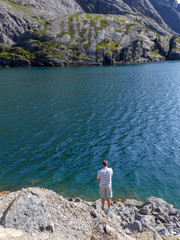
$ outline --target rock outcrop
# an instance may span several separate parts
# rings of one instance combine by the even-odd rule
[[[0,196],[0,240],[18,239],[20,240],[33,239],[31,240],[40,239],[57,239],[62,240],[66,239],[79,240],[90,239],[101,240],[99,239],[108,240],[136,240],[134,239],[147,240],[156,239],[161,240],[180,239],[180,210],[175,209],[172,205],[159,198],[151,197],[147,199],[144,203],[136,200],[130,199],[123,201],[118,200],[113,202],[110,210],[102,210],[100,200],[93,202],[87,202],[80,199],[66,199],[52,191],[39,188],[28,188]]]
[[[107,64],[126,63],[156,61],[180,59],[179,52],[179,39],[165,23],[161,17],[156,11],[151,3],[147,0],[142,0],[134,1],[128,0],[106,1],[102,0],[98,1],[88,1],[86,5],[84,1],[79,0],[78,3],[74,0],[68,1],[57,1],[53,0],[49,1],[29,0],[24,1],[20,0],[2,0],[0,4],[0,66],[55,66],[91,64]],[[96,14],[84,13],[83,9],[86,11],[106,13],[118,13],[116,14]],[[89,10],[90,6],[94,8]],[[82,8],[77,4],[81,4]]]
[[[166,24],[174,31],[180,34],[180,11],[179,13],[180,5],[176,0],[169,0],[165,1],[159,0],[150,0],[150,1],[159,14],[163,19]]]
[[[39,231],[43,232],[44,231],[48,231],[53,232],[53,224],[50,215],[41,200],[37,195],[32,192],[27,190],[28,191],[24,191],[20,194],[18,196],[8,207],[4,213],[1,219],[1,225],[5,227],[6,228],[15,228],[21,230],[27,231],[28,232]]]

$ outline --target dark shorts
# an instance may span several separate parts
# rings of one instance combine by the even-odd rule
[[[110,187],[105,186],[101,186],[100,188],[99,186],[99,193],[101,198],[105,198],[105,196],[108,198],[112,198],[112,188]]]

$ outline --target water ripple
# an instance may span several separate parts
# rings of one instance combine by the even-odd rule
[[[109,165],[114,169],[113,183],[114,197],[133,197],[143,200],[151,195],[162,197],[180,208],[180,202],[179,198],[180,190],[179,182],[180,176],[180,79],[179,62],[165,63],[132,65],[108,67],[57,68],[9,69],[0,69],[0,143],[1,183],[0,190],[8,189],[13,190],[21,187],[32,186],[40,186],[50,188],[65,196],[79,196],[83,198],[92,200],[98,197],[98,186],[95,175],[101,166],[101,159],[109,159]]]

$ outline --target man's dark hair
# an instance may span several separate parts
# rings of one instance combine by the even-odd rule
[[[102,164],[103,166],[107,166],[108,165],[108,161],[107,160],[103,160]]]

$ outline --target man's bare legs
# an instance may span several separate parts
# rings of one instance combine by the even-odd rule
[[[111,198],[109,198],[107,199],[108,209],[109,209],[111,205]]]
[[[105,199],[103,198],[101,198],[102,207],[104,208],[105,203]]]
[[[109,198],[107,199],[108,209],[109,209],[111,205],[111,198]],[[104,208],[105,204],[105,199],[103,198],[101,198],[102,207]]]

